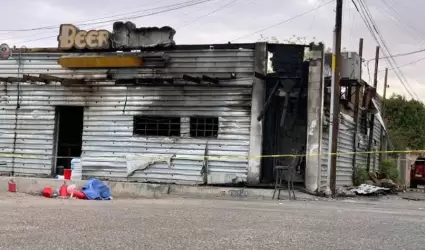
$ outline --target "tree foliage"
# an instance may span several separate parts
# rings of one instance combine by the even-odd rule
[[[425,148],[425,106],[422,102],[414,100],[408,100],[404,97],[400,95],[393,95],[385,101],[385,108],[386,118],[388,125],[390,139],[397,150],[411,149],[418,150]]]

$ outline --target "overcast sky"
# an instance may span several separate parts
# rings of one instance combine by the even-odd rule
[[[243,37],[235,42],[257,42],[261,35],[268,37],[274,36],[282,41],[294,35],[304,37],[308,40],[323,41],[327,47],[332,47],[332,38],[335,3],[329,4],[317,10],[291,21],[256,34],[249,34],[290,18],[314,8],[330,0],[212,0],[208,2],[174,11],[130,20],[140,26],[170,26],[177,30],[175,38],[177,44],[224,43]],[[126,21],[125,17],[145,15],[159,10],[147,10],[167,5],[185,2],[189,0],[122,0],[118,1],[94,0],[3,0],[3,11],[0,17],[3,29],[13,30],[35,28],[45,26],[58,26],[62,23],[70,23],[77,24],[82,21],[132,12],[128,15],[112,17]],[[392,54],[403,53],[425,48],[425,29],[422,19],[425,0],[365,0]],[[365,41],[364,59],[374,58],[376,44],[350,0],[345,0],[343,19],[343,46],[348,51],[357,51],[359,38],[363,37]],[[0,40],[11,45],[33,47],[56,47],[58,28],[27,32],[0,32]],[[416,63],[411,63],[425,57],[425,53],[395,58],[399,66],[408,65],[401,68],[410,86],[421,99],[425,98],[425,81],[422,73],[425,67],[425,59]],[[389,91],[409,96],[395,75],[390,70],[389,81]],[[112,23],[79,26],[81,29],[94,28],[105,28],[111,30]],[[382,93],[383,83],[383,72],[380,72],[379,78],[378,91]],[[380,71],[388,66],[385,60],[380,60]],[[370,83],[368,70],[365,70],[363,78]],[[370,78],[373,74],[373,62],[370,62]]]

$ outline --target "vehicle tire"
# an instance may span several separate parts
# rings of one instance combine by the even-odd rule
[[[411,181],[410,186],[412,188],[417,188],[418,184],[414,181]]]

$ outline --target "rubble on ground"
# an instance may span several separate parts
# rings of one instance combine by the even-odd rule
[[[397,184],[392,180],[379,175],[379,174],[374,172],[370,172],[369,177],[370,179],[365,181],[365,183],[357,187],[345,188],[345,189],[354,193],[358,195],[378,195],[395,194],[399,192],[399,189]],[[342,196],[345,193],[341,191]]]
[[[385,188],[372,185],[364,184],[362,184],[356,188],[351,189],[350,191],[356,194],[361,195],[368,195],[375,194],[373,195],[385,194],[390,190],[389,188]]]
[[[322,187],[319,191],[319,195],[322,196],[326,197],[330,197],[332,196],[332,192],[330,188],[331,187],[325,186],[327,187]]]
[[[346,187],[341,187],[337,189],[336,194],[337,196],[342,197],[355,197],[356,195],[357,194],[348,188]]]

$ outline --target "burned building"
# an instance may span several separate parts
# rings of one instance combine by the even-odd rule
[[[326,154],[326,95],[323,46],[310,46],[260,43],[246,44],[176,45],[173,40],[174,30],[170,28],[137,28],[131,23],[114,25],[114,32],[100,31],[82,31],[73,26],[62,26],[58,48],[13,48],[0,59],[0,173],[21,176],[51,177],[70,167],[71,158],[81,158],[83,178],[96,177],[109,180],[185,184],[227,184],[246,183],[252,185],[274,183],[274,166],[287,164],[288,154],[307,155],[297,166],[297,180],[313,191],[319,188],[326,177],[322,154]],[[349,159],[338,158],[341,166],[341,176],[348,177]],[[310,49],[313,58],[304,61],[306,47]],[[341,142],[341,149],[345,149],[352,140]],[[347,130],[342,126],[342,135]]]

